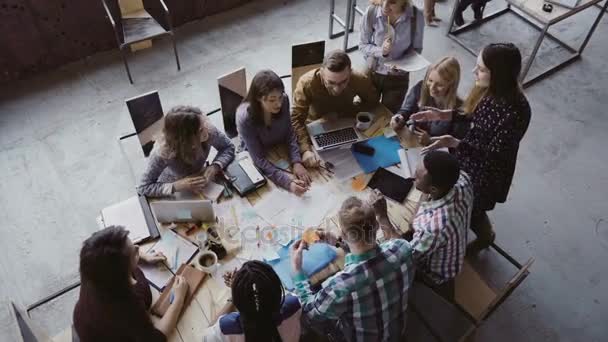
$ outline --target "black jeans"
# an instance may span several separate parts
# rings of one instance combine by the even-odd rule
[[[479,242],[484,248],[490,246],[494,242],[495,236],[492,226],[486,211],[478,209],[474,207],[472,212],[471,219],[471,229],[476,235]]]

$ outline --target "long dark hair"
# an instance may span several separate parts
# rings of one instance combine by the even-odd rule
[[[99,295],[108,300],[123,300],[133,296],[132,286],[130,282],[132,264],[132,256],[127,244],[127,237],[129,232],[120,226],[111,226],[96,232],[90,237],[84,241],[80,254],[80,272],[82,284],[93,288]]]
[[[262,70],[255,75],[253,79],[247,94],[243,102],[249,103],[249,112],[254,122],[258,125],[263,124],[263,110],[260,102],[260,98],[267,96],[272,92],[276,90],[282,93],[284,92],[284,85],[280,77],[272,70]]]
[[[232,284],[232,292],[233,302],[240,313],[241,320],[244,331],[245,341],[252,342],[262,341],[277,342],[281,342],[282,340],[278,332],[274,318],[279,314],[285,298],[285,292],[279,277],[274,271],[271,266],[262,262],[253,260],[246,262],[236,274]]]
[[[519,76],[522,64],[522,59],[520,51],[513,43],[495,43],[490,44],[483,48],[482,53],[483,62],[490,71],[491,76],[487,94],[499,99],[502,99],[508,102],[513,102],[521,92],[519,81]]]

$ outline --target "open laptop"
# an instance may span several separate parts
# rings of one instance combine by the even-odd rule
[[[210,222],[215,221],[215,216],[211,200],[160,200],[158,201],[150,202],[150,205],[158,222],[162,223],[181,222]]]
[[[307,124],[307,130],[316,151],[323,151],[341,147],[349,146],[354,143],[367,139],[355,128],[356,118],[339,118],[341,119],[332,120],[320,119]]]

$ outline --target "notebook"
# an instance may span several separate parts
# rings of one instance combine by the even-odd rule
[[[101,216],[105,227],[114,226],[124,226],[130,233],[129,237],[136,244],[145,242],[149,240],[154,239],[160,236],[159,232],[151,212],[150,207],[145,196],[136,195],[126,200],[105,208],[101,212]]]
[[[305,275],[309,277],[317,273],[322,270],[335,260],[337,256],[335,249],[331,246],[325,243],[317,243],[310,245],[308,250],[304,250],[303,255],[303,259],[302,270]],[[294,290],[294,285],[292,275],[291,259],[289,250],[294,241],[292,241],[289,245],[281,247],[277,252],[281,259],[266,262],[271,265],[281,280],[287,290]]]
[[[412,187],[414,179],[410,178],[406,179],[382,168],[377,170],[368,183],[368,187],[379,190],[384,195],[400,203],[402,203],[408,195]]]
[[[239,194],[242,197],[266,184],[266,180],[254,165],[252,160],[250,157],[248,152],[243,152],[226,168],[226,173],[230,179],[232,185]]]
[[[196,269],[193,265],[187,264],[182,264],[176,273],[176,275],[180,275],[184,277],[189,286],[187,295],[183,307],[187,307],[193,298],[198,288],[207,275],[200,270]],[[160,317],[164,315],[168,309],[170,304],[172,288],[176,277],[172,277],[165,289],[157,300],[153,305],[151,309],[152,313]]]

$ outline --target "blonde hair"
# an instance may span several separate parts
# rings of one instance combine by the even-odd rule
[[[199,144],[193,143],[195,138],[199,136],[200,129],[204,128],[203,133],[208,136],[209,126],[208,120],[199,108],[188,106],[178,106],[171,109],[165,116],[162,134],[158,139],[159,153],[162,158],[169,159],[177,159],[188,164],[192,164],[196,158],[196,154],[200,148]]]
[[[338,215],[340,226],[347,240],[351,242],[356,242],[365,241],[367,242],[375,240],[375,232],[378,226],[374,210],[371,206],[355,196],[351,196],[344,201],[339,211]]]
[[[449,87],[444,104],[445,108],[439,108],[442,109],[453,109],[457,107],[459,101],[457,93],[460,79],[460,66],[458,60],[453,57],[449,56],[443,58],[429,67],[423,81],[419,103],[419,107],[429,106],[431,99],[430,91],[428,85],[428,80],[432,71],[437,71],[440,77],[448,83]]]
[[[396,0],[397,3],[401,3],[403,11],[404,10],[410,5],[410,0]],[[370,5],[377,6],[382,6],[383,0],[369,0]]]
[[[463,105],[463,110],[466,115],[470,115],[474,112],[480,101],[484,98],[487,93],[488,89],[487,87],[482,87],[475,85],[471,90],[468,96]]]

